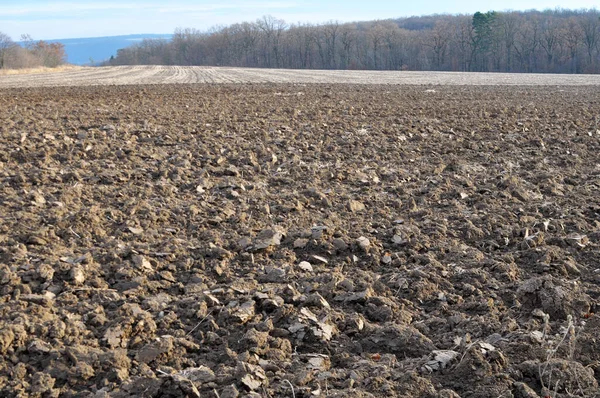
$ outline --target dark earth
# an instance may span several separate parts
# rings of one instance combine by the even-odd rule
[[[0,99],[0,397],[396,397],[465,398],[600,397],[600,174],[600,92],[597,87],[266,85],[239,84],[1,89]]]

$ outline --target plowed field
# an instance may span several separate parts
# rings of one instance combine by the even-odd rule
[[[214,67],[144,66],[121,66],[119,67],[84,68],[69,69],[58,72],[15,75],[0,75],[0,87],[80,86],[99,85],[118,85],[188,83],[315,83],[380,84],[400,84],[483,85],[578,85],[600,85],[600,75],[565,75],[531,74],[481,73],[372,71],[291,70]]]
[[[597,397],[600,378],[600,196],[600,92],[597,87],[566,85],[595,82],[596,77],[567,77],[563,86],[481,86],[234,84],[3,88],[0,95],[0,397],[438,397]],[[287,73],[228,69],[172,68],[100,68],[87,73],[0,77],[1,85],[60,85],[220,81],[285,81]],[[304,83],[339,75],[333,72],[304,73]],[[387,82],[397,82],[403,74],[372,73]],[[456,83],[471,77],[455,74],[433,74]],[[558,79],[554,77],[524,75],[515,79]],[[481,75],[475,84],[485,83],[490,75]],[[289,72],[291,81],[298,82],[298,72]]]

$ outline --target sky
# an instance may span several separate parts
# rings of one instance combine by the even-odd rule
[[[82,1],[0,0],[0,31],[18,40],[22,34],[30,34],[35,40],[93,37],[148,33],[171,33],[178,27],[205,30],[217,25],[226,25],[238,22],[253,21],[267,14],[282,19],[289,23],[306,22],[318,23],[336,20],[342,22],[393,18],[440,13],[458,14],[494,10],[498,11],[513,10],[568,8],[573,9],[598,7],[598,0],[487,0],[484,7],[481,1],[458,0],[450,1],[438,0],[392,1],[370,0],[313,0],[301,1],[289,0],[273,1],[207,0],[203,1],[177,0],[104,0]]]

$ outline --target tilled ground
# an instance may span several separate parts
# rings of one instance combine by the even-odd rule
[[[600,92],[594,87],[476,87],[241,85],[167,85],[153,86],[5,89],[0,92],[0,396],[63,397],[293,397],[535,397],[598,396],[600,376],[600,318],[596,314],[600,292]]]
[[[319,83],[415,85],[483,85],[580,86],[600,86],[600,75],[488,73],[393,71],[338,70],[303,70],[221,67],[191,66],[151,66],[81,67],[65,67],[61,69],[32,73],[16,70],[0,71],[0,88],[17,87],[87,86],[96,85],[186,84],[197,83],[256,83],[261,84],[276,83],[297,84],[295,83],[310,84]]]

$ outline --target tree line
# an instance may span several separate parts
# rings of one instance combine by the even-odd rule
[[[170,40],[149,39],[121,50],[105,64],[112,65],[160,64],[309,69],[429,70],[452,71],[571,73],[600,73],[600,12],[595,9],[570,10],[556,9],[542,11],[478,12],[473,15],[438,15],[349,23],[331,22],[320,24],[289,24],[281,19],[265,16],[256,21],[216,27],[206,32],[191,28],[177,29]]]
[[[9,35],[0,32],[0,69],[15,69],[45,67],[56,67],[66,63],[67,56],[64,47],[61,43],[51,43],[44,41],[35,41],[28,35],[22,35],[21,39],[23,46],[13,41]]]

